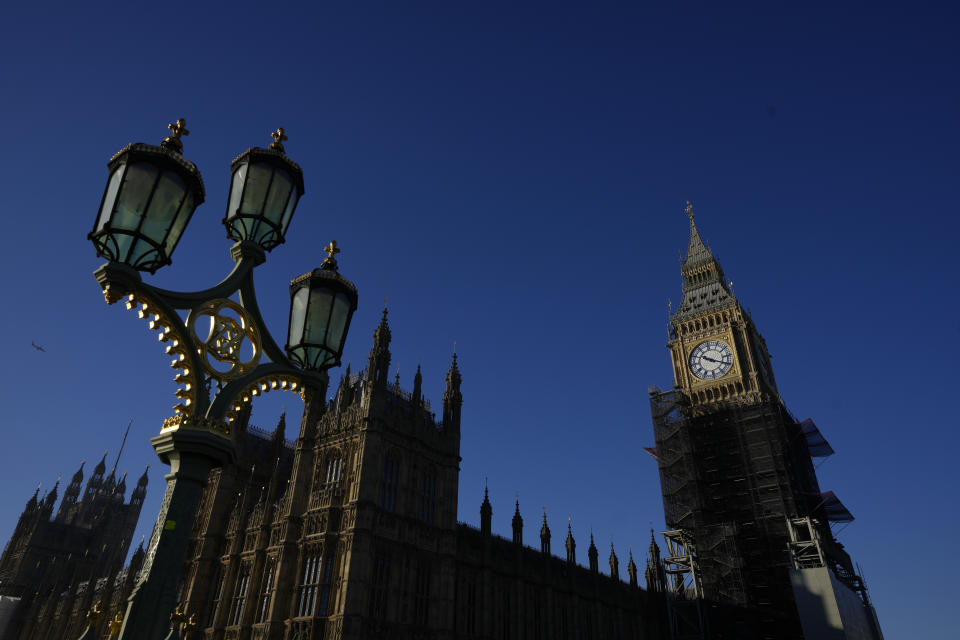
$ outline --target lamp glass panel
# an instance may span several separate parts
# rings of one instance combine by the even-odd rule
[[[113,259],[120,262],[127,262],[127,258],[130,247],[134,240],[134,236],[124,233],[113,233],[109,235],[116,241],[117,247],[117,254]]]
[[[324,288],[313,288],[310,298],[304,342],[314,345],[325,345],[333,296],[331,290]]]
[[[307,303],[309,295],[309,289],[305,287],[298,290],[294,295],[291,305],[291,311],[290,322],[288,332],[288,345],[292,347],[302,344],[303,340],[303,329],[306,312]]]
[[[281,228],[281,232],[285,234],[287,230],[299,197],[295,191],[294,191],[296,187],[291,182],[291,193],[289,198],[280,224]]]
[[[276,224],[280,224],[287,200],[293,187],[290,175],[285,171],[275,167],[273,179],[267,198],[264,213],[267,218]]]
[[[186,189],[183,179],[175,173],[170,171],[166,171],[161,174],[141,230],[146,237],[158,244],[162,243],[167,232],[173,224],[175,216],[180,208]]]
[[[341,293],[336,296],[328,330],[328,347],[333,353],[334,360],[339,352],[344,338],[344,332],[349,315],[351,304],[349,300],[345,295]]]
[[[240,206],[243,189],[247,173],[248,164],[245,162],[238,167],[234,173],[231,185],[231,190],[227,212],[227,217],[232,218],[236,215],[237,211]]]
[[[243,196],[243,201],[239,213],[252,214],[257,214],[261,213],[264,201],[269,184],[272,171],[271,166],[263,163],[248,165],[248,170],[246,182],[246,187]]]
[[[155,181],[159,172],[158,168],[150,163],[132,163],[126,172],[112,224],[114,228],[133,230],[137,229],[144,212],[145,207]]]
[[[168,259],[181,236],[185,226],[191,215],[195,207],[193,193],[187,192],[186,196],[179,210],[164,244],[164,252]]]
[[[102,207],[98,217],[95,231],[101,231],[108,221],[113,211],[115,202],[126,164],[124,161],[114,171],[110,177],[103,201]]]
[[[129,265],[137,268],[141,267],[147,256],[150,256],[149,262],[156,261],[156,255],[149,255],[157,253],[156,247],[141,238],[134,238],[135,242],[133,244],[129,255],[125,261]]]

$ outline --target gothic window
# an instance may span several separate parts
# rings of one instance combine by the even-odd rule
[[[386,618],[387,600],[389,585],[391,560],[389,556],[385,554],[376,554],[374,561],[373,586],[370,603],[370,616],[376,619],[382,619]]]
[[[430,589],[430,569],[429,564],[425,561],[421,561],[415,571],[414,619],[415,624],[423,628],[427,627],[429,615]]]
[[[324,488],[332,488],[339,485],[342,473],[343,463],[343,458],[339,454],[328,459],[325,474]]]
[[[432,525],[435,511],[436,477],[435,472],[431,470],[423,471],[421,482],[419,519]]]
[[[315,608],[317,593],[320,583],[321,554],[315,549],[307,552],[303,560],[300,583],[297,594],[297,602],[295,612],[296,617],[312,616]]]
[[[332,580],[333,564],[334,555],[332,551],[328,551],[324,559],[323,580],[320,589],[319,607],[317,615],[325,616],[328,612],[328,606]]]
[[[396,507],[396,499],[399,471],[399,461],[395,458],[391,456],[387,456],[384,460],[380,491],[380,506],[389,511],[395,511]]]
[[[219,610],[224,584],[223,565],[217,567],[216,579],[212,583],[216,585],[213,592],[214,596],[210,603],[207,620],[207,627],[213,627]]]
[[[231,603],[227,626],[232,626],[239,625],[241,621],[243,609],[250,577],[250,564],[243,564],[241,567]]]
[[[260,601],[257,614],[256,622],[262,622],[266,620],[273,589],[273,582],[275,566],[275,560],[269,559],[264,576],[264,581],[261,588],[261,592]]]

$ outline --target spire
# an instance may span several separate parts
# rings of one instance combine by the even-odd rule
[[[105,460],[108,454],[108,451],[105,451],[101,460],[96,466],[93,473],[94,476],[100,475],[101,477],[105,472]]]
[[[689,219],[690,227],[690,237],[686,256],[684,260],[684,267],[702,263],[713,259],[712,253],[706,246],[702,240],[695,222],[694,216],[693,205],[687,200],[685,211]]]
[[[71,484],[78,484],[82,483],[83,475],[83,470],[85,463],[85,459],[83,459],[80,466],[73,476],[72,479]]]
[[[32,497],[28,501],[26,506],[26,510],[32,510],[37,507],[38,503],[38,497],[39,493],[42,483],[38,483],[38,485]]]
[[[58,493],[58,488],[60,479],[58,478],[53,488],[46,496],[44,500],[44,505],[47,510],[52,509],[53,505],[57,499]]]
[[[130,505],[141,506],[145,498],[147,483],[148,485],[148,475],[149,465],[147,465],[142,475],[138,480],[137,484],[131,495]]]
[[[567,562],[574,565],[576,562],[576,553],[575,555],[576,544],[572,534],[572,526],[568,518],[568,535],[565,543],[567,555]]]
[[[648,550],[648,554],[647,567],[645,573],[645,579],[648,591],[655,592],[663,592],[666,588],[666,575],[660,557],[660,550],[656,542],[653,530],[651,526],[651,541]]]
[[[131,418],[126,428],[118,454],[112,469],[110,475],[113,476],[117,468],[120,458],[122,454],[129,431],[133,421]]]
[[[279,455],[284,449],[286,442],[285,438],[286,418],[286,412],[283,410],[271,438],[275,455]]]
[[[513,537],[513,541],[515,544],[522,545],[522,535],[523,521],[519,511],[519,501],[517,497],[515,512],[512,521]]]
[[[443,396],[443,424],[445,429],[453,429],[459,431],[462,402],[462,395],[460,389],[462,378],[457,363],[457,354],[454,352],[451,365],[446,377],[446,389]]]
[[[634,587],[638,587],[637,568],[634,559],[632,555],[632,550],[630,550],[629,555],[628,567],[627,567],[629,579],[630,586]]]
[[[385,305],[382,313],[382,317],[373,335],[374,342],[370,352],[366,379],[379,385],[386,386],[391,355],[389,351],[389,346],[391,339],[391,334],[387,320],[388,311]]]
[[[541,545],[541,552],[548,555],[551,553],[550,545],[551,535],[547,522],[547,516],[544,506],[543,520],[543,524],[540,531]]]
[[[612,540],[611,543],[611,549],[609,558],[610,572],[611,577],[615,579],[619,580],[619,562],[614,550],[614,545]]]
[[[419,406],[421,404],[422,396],[422,377],[420,364],[418,364],[415,376],[414,377],[414,382],[412,394],[412,400],[415,406]]]
[[[593,572],[598,572],[598,552],[594,542],[592,531],[591,530],[590,539],[590,545],[588,549],[588,556],[589,560],[590,568]]]
[[[117,485],[114,491],[114,495],[118,497],[122,500],[125,494],[126,488],[126,479],[128,473],[124,472],[120,481]]]
[[[686,255],[682,263],[683,289],[683,298],[674,317],[683,317],[715,308],[720,308],[733,303],[735,299],[727,284],[723,271],[710,250],[704,243],[694,220],[693,206],[688,202],[685,210],[690,222],[690,238]]]
[[[488,497],[488,489],[485,485],[484,494],[484,499],[481,505],[480,513],[481,515],[481,532],[485,535],[491,535],[492,513],[492,507]]]

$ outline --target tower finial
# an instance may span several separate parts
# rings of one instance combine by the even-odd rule
[[[116,470],[125,445],[126,440],[131,426],[134,419],[130,419],[130,420],[124,434],[121,445],[110,475],[114,474]]]
[[[694,220],[694,207],[688,199],[686,202],[685,212],[692,223]]]

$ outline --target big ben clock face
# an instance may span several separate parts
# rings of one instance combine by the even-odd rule
[[[703,380],[710,380],[719,378],[726,374],[731,368],[733,355],[730,347],[722,341],[711,340],[700,344],[691,352],[689,360],[689,368],[696,377]]]

